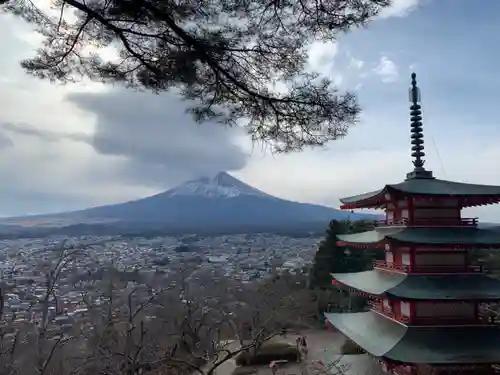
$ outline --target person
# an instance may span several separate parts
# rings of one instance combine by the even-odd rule
[[[302,340],[301,337],[302,336],[300,336],[296,338],[296,343],[297,349],[299,349],[301,345]]]
[[[306,358],[307,360],[308,353],[308,349],[307,342],[305,334],[301,339],[302,351],[305,359]]]
[[[307,343],[306,336],[304,335],[302,336],[301,337],[301,345],[305,348],[307,348]]]
[[[271,370],[273,375],[276,375],[278,368],[278,366],[276,362],[275,361],[271,361],[273,362],[270,362],[269,366]]]
[[[286,338],[287,331],[286,327],[283,327],[281,331],[281,335],[285,338]]]

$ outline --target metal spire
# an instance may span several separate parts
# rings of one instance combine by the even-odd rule
[[[409,97],[411,104],[410,108],[411,122],[411,136],[412,152],[411,156],[415,159],[412,162],[414,166],[414,170],[407,174],[407,179],[412,178],[433,178],[431,171],[425,170],[424,166],[425,160],[421,159],[425,156],[424,147],[424,139],[422,119],[422,114],[420,102],[421,102],[420,90],[417,85],[416,78],[416,74],[412,72],[411,79],[411,86],[409,92]]]

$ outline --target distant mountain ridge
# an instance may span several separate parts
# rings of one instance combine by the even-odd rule
[[[23,220],[38,223],[38,227],[52,223],[59,223],[58,226],[92,225],[95,230],[96,225],[133,228],[183,228],[192,232],[206,228],[211,228],[215,231],[234,230],[238,228],[288,228],[313,227],[324,228],[331,219],[344,220],[377,219],[376,215],[354,213],[314,204],[294,202],[275,197],[251,186],[223,171],[211,178],[205,177],[190,181],[153,196],[124,203],[97,207],[78,211],[21,218],[16,218],[19,223]]]

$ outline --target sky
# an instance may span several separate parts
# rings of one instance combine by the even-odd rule
[[[227,129],[215,124],[197,124],[184,112],[185,104],[169,92],[158,96],[123,89],[119,87],[82,83],[63,86],[42,81],[29,76],[18,66],[21,59],[32,56],[40,40],[28,24],[10,16],[0,15],[0,155],[0,217],[66,211],[136,199],[163,191],[187,180],[216,173],[223,170],[268,193],[287,199],[336,207],[341,197],[381,188],[386,184],[401,182],[412,168],[410,155],[408,90],[411,72],[415,71],[421,88],[426,147],[426,166],[438,178],[475,183],[500,185],[500,168],[496,165],[500,157],[500,130],[495,109],[498,98],[500,55],[496,46],[500,29],[496,16],[500,10],[500,3],[486,0],[394,0],[394,4],[365,28],[355,30],[339,37],[336,43],[315,43],[310,48],[309,62],[311,67],[334,80],[340,88],[356,91],[363,110],[360,123],[353,127],[346,138],[329,143],[326,148],[285,155],[273,155],[267,149],[252,145],[240,129]],[[500,206],[466,210],[466,216],[479,216],[484,221],[500,221]]]

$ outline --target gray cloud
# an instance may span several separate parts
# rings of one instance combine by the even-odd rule
[[[121,167],[120,173],[127,181],[139,183],[146,186],[167,187],[187,179],[217,172],[221,170],[238,170],[244,167],[248,157],[234,141],[239,131],[211,123],[196,124],[186,110],[188,104],[170,93],[157,95],[115,88],[111,92],[101,93],[73,93],[68,96],[68,100],[83,110],[96,115],[96,126],[95,133],[88,141],[99,154],[122,157],[126,160]]]
[[[11,17],[0,15],[0,37],[4,54],[10,58],[0,61],[0,158],[0,216],[12,216],[30,213],[45,213],[79,209],[99,205],[117,203],[154,194],[191,178],[214,173],[220,170],[238,170],[246,164],[247,156],[234,141],[240,131],[211,124],[198,125],[185,113],[186,104],[171,94],[159,96],[114,88],[104,93],[81,93],[83,86],[58,86],[29,77],[18,65],[21,60],[32,55],[35,46],[31,27]]]
[[[66,133],[54,132],[44,129],[37,128],[37,127],[26,123],[22,123],[6,122],[1,125],[1,128],[11,134],[16,135],[32,136],[37,138],[43,141],[50,142],[57,142],[67,140],[86,142],[90,142],[91,137],[85,134],[81,133]]]
[[[31,125],[23,123],[14,123],[8,122],[2,124],[2,129],[7,132],[22,135],[34,136],[50,142],[58,141],[59,139],[56,134],[38,129]]]
[[[12,147],[14,146],[14,143],[10,137],[4,134],[0,134],[0,150]]]

